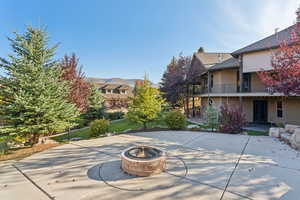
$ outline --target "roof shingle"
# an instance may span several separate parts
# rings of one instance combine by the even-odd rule
[[[239,64],[238,59],[231,57],[233,58],[230,58],[220,63],[215,64],[215,65],[210,68],[209,67],[209,71],[213,71],[217,70],[226,69],[235,68],[239,66]]]
[[[286,40],[290,37],[291,32],[293,29],[294,25],[285,29],[263,39],[253,43],[243,48],[237,50],[232,53],[233,56],[236,56],[245,53],[253,52],[263,50],[275,48],[279,46],[281,42],[285,41]]]

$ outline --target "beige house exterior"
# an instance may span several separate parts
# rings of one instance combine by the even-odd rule
[[[201,88],[197,96],[201,97],[201,110],[203,111],[208,104],[212,104],[218,109],[222,104],[227,103],[233,105],[241,105],[246,115],[247,122],[260,123],[285,124],[295,124],[300,125],[300,97],[285,97],[281,94],[276,93],[271,94],[261,82],[257,74],[258,71],[272,69],[271,64],[272,56],[278,47],[280,42],[285,38],[287,38],[292,28],[290,27],[284,30],[259,41],[249,45],[232,53],[232,57],[222,62],[209,67],[206,72],[201,75]]]

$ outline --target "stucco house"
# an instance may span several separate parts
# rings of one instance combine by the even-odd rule
[[[127,112],[127,110],[130,98],[131,97],[133,96],[133,87],[130,86],[125,84],[119,84],[101,83],[97,83],[96,85],[101,92],[101,93],[104,98],[104,104],[108,112],[114,112],[118,111]]]
[[[262,123],[269,123],[282,124],[287,123],[300,125],[300,119],[299,115],[300,111],[300,97],[297,96],[285,97],[280,93],[270,94],[262,83],[257,75],[257,71],[272,69],[271,64],[272,56],[282,41],[289,38],[292,26],[270,36],[235,51],[231,55],[232,57],[222,62],[209,67],[207,70],[202,73],[199,80],[200,88],[195,96],[200,97],[202,111],[210,103],[218,108],[224,103],[235,105],[241,104],[246,115],[247,122]]]

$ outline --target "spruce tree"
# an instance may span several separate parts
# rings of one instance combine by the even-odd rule
[[[164,103],[164,99],[161,96],[158,89],[154,88],[152,88],[149,81],[146,78],[141,86],[137,87],[135,96],[131,99],[132,103],[130,104],[129,109],[126,117],[132,121],[143,124],[145,130],[147,127],[147,123],[154,120],[158,118],[161,111]]]
[[[207,128],[211,129],[211,131],[217,130],[219,125],[219,115],[217,109],[212,105],[208,105],[208,106],[205,111],[204,116],[204,117],[206,120],[206,124]]]
[[[91,84],[90,91],[91,89],[90,95],[88,99],[88,102],[89,104],[87,112],[83,114],[83,118],[87,119],[89,121],[102,118],[104,115],[104,108],[103,104],[104,100],[102,96],[100,91],[98,89],[94,84]]]
[[[27,27],[26,32],[22,34],[14,33],[14,38],[8,38],[11,44],[14,54],[9,55],[8,59],[0,58],[0,66],[6,72],[6,76],[0,78],[0,84],[2,88],[0,91],[0,96],[4,97],[4,102],[0,106],[0,113],[3,119],[8,121],[8,126],[1,129],[2,133],[10,134],[14,134],[25,137],[31,144],[37,143],[38,139],[41,134],[50,133],[68,128],[74,125],[73,121],[78,114],[77,108],[66,99],[69,92],[68,84],[60,79],[62,71],[58,62],[54,60],[55,52],[58,46],[48,47],[48,37],[46,32],[42,29],[38,28]]]

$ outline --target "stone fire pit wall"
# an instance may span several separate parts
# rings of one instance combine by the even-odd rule
[[[125,151],[121,154],[122,166],[122,170],[131,175],[140,176],[144,177],[153,175],[158,174],[164,171],[166,167],[166,157],[164,153],[161,156],[150,159],[134,159],[127,156],[126,155]]]

